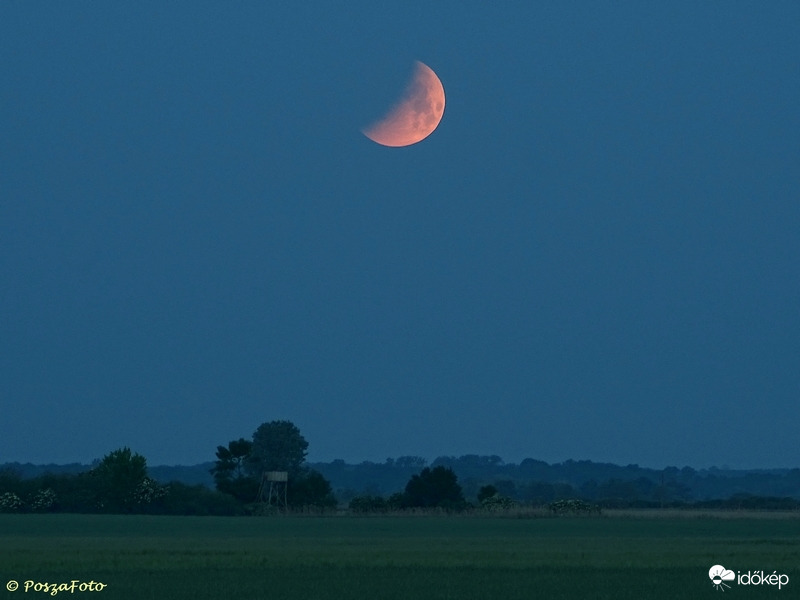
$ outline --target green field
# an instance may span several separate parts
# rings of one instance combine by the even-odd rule
[[[717,563],[735,571],[755,570],[788,574],[791,582],[782,589],[767,585],[745,587],[734,585],[727,597],[800,597],[800,518],[796,515],[774,516],[644,516],[636,514],[554,518],[404,517],[288,517],[240,518],[30,514],[0,516],[0,584],[5,598],[48,597],[46,592],[23,591],[24,582],[102,582],[108,586],[100,592],[62,592],[57,596],[139,599],[222,599],[226,598],[345,599],[602,599],[713,598],[717,595],[708,577],[708,568]],[[12,593],[5,589],[9,580],[19,581],[20,588]]]

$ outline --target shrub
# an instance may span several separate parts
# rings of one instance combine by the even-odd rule
[[[484,501],[495,496],[499,494],[499,492],[495,486],[491,485],[482,486],[478,492],[477,497],[478,502],[482,505]]]
[[[167,495],[168,489],[164,486],[159,485],[157,482],[149,477],[145,477],[136,488],[133,493],[134,502],[138,505],[142,506],[150,504],[155,501],[160,499]]]
[[[31,503],[31,510],[39,512],[44,512],[52,510],[56,503],[56,494],[53,489],[47,488],[38,491]]]
[[[387,501],[383,498],[379,496],[374,496],[366,495],[364,496],[358,496],[352,499],[349,504],[349,508],[352,512],[361,513],[386,513],[389,507]]]
[[[548,506],[551,512],[557,515],[572,514],[600,514],[600,506],[590,504],[578,499],[566,499],[564,500],[560,500],[550,503]]]
[[[412,476],[405,488],[404,501],[404,506],[409,507],[431,508],[436,507],[444,508],[448,510],[459,510],[465,506],[462,490],[452,469],[442,466],[437,466],[432,469],[426,467],[417,475]]]
[[[480,502],[480,506],[482,509],[494,511],[507,510],[518,506],[518,503],[508,497],[502,496],[499,494],[495,494],[488,497],[484,497]]]
[[[154,501],[148,508],[148,512],[173,515],[218,516],[229,516],[246,514],[242,504],[229,495],[215,490],[211,490],[201,484],[189,485],[181,482],[173,481],[168,484],[168,494]]]
[[[329,508],[335,507],[337,503],[336,499],[333,494],[330,483],[326,480],[322,474],[314,470],[307,470],[294,480],[290,480],[288,490],[288,501],[292,508],[302,508],[306,507]]]
[[[391,511],[395,511],[403,509],[405,499],[404,494],[400,492],[396,492],[390,496],[386,501],[387,509]]]
[[[20,498],[14,492],[4,492],[0,497],[0,512],[18,512],[23,508],[24,504]]]

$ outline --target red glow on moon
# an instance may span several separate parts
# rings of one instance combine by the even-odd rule
[[[445,104],[445,98],[443,85],[433,70],[421,62],[417,61],[414,75],[399,103],[390,110],[385,117],[363,130],[364,135],[376,143],[391,147],[400,147],[418,143],[430,135],[437,127],[443,116]]]

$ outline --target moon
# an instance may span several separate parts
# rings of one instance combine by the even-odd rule
[[[416,68],[401,100],[381,119],[361,130],[365,136],[376,143],[390,147],[402,147],[417,143],[428,137],[438,126],[444,113],[445,97],[443,85],[432,69],[420,61],[416,61]]]

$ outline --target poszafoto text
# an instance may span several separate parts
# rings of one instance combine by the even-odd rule
[[[39,582],[31,580],[23,581],[22,586],[22,592],[36,592],[45,593],[54,596],[63,592],[73,594],[77,592],[99,592],[104,590],[108,585],[104,583],[95,581],[84,582],[79,580],[72,580],[69,582],[53,583],[47,582]],[[10,584],[7,588],[12,591]],[[14,590],[17,589],[15,585]]]

